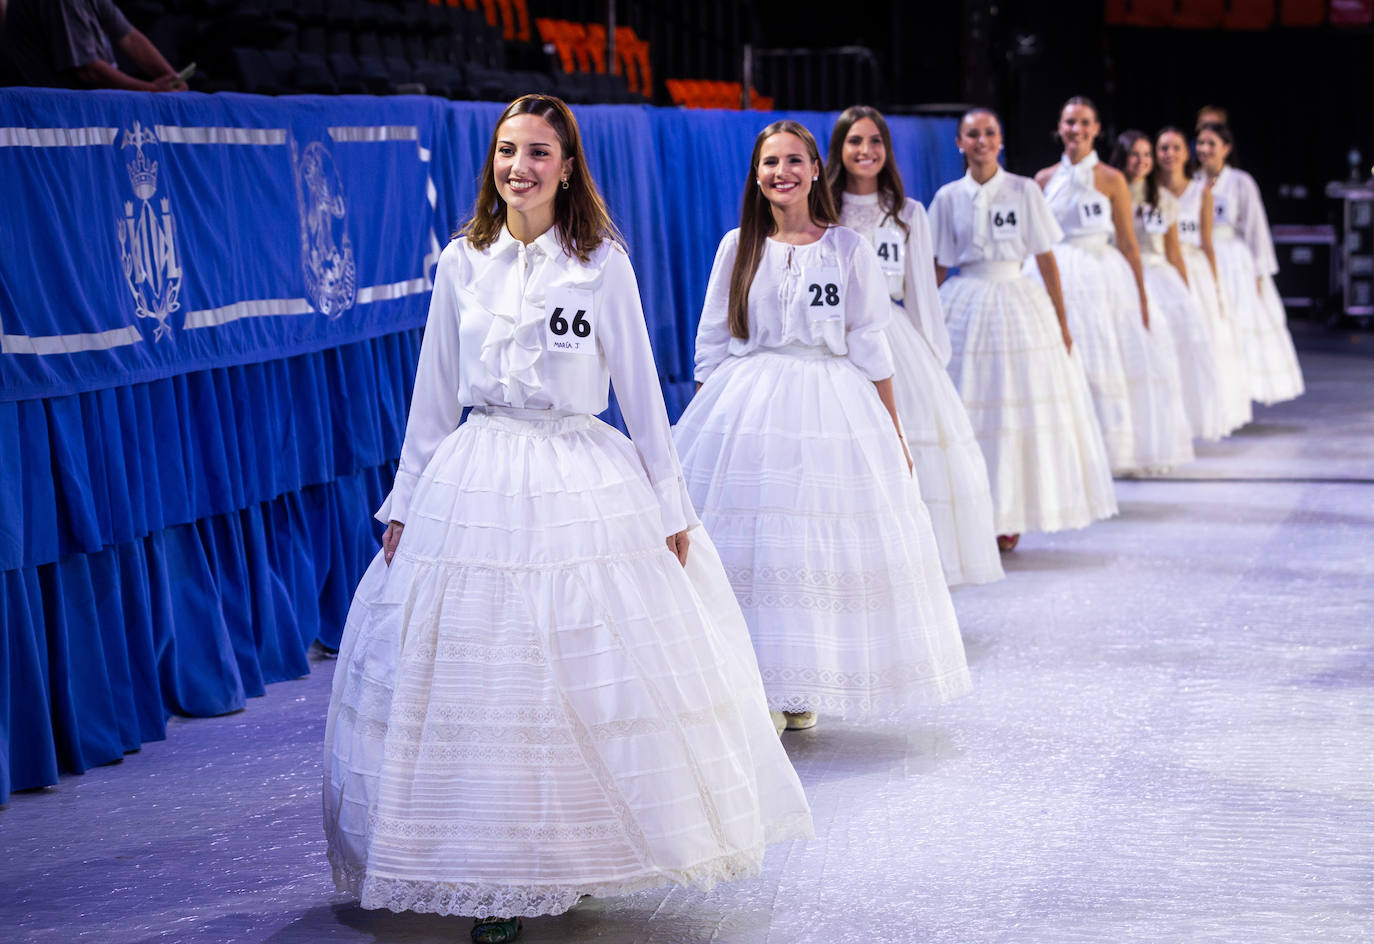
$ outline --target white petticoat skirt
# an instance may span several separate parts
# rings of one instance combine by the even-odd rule
[[[995,538],[993,508],[986,463],[961,400],[947,372],[903,308],[894,304],[886,334],[895,359],[894,397],[908,447],[913,459],[921,497],[929,512],[947,583],[951,585],[988,583],[1002,578],[1004,574]]]
[[[1181,248],[1188,276],[1188,289],[1210,326],[1217,372],[1222,395],[1224,433],[1233,432],[1252,420],[1252,407],[1249,393],[1248,370],[1243,345],[1225,292],[1214,276],[1207,258],[1200,248],[1185,243]]]
[[[1060,243],[1053,247],[1070,334],[1088,384],[1110,466],[1113,470],[1132,469],[1136,462],[1136,447],[1132,421],[1132,385],[1138,389],[1146,382],[1139,364],[1132,373],[1123,359],[1119,320],[1114,309],[1108,274],[1101,257],[1108,247],[1095,251],[1069,243]],[[1040,281],[1039,267],[1032,258],[1025,263],[1025,273]]]
[[[1079,528],[1117,513],[1109,464],[1076,344],[1071,355],[1065,350],[1053,305],[1040,282],[1017,274],[1014,262],[1010,272],[990,278],[961,273],[945,282],[940,290],[953,350],[949,369],[987,463],[993,498],[996,532],[1006,534]]]
[[[1143,268],[1151,315],[1151,331],[1166,327],[1174,345],[1181,384],[1182,398],[1192,437],[1217,441],[1230,430],[1225,423],[1222,385],[1217,363],[1212,325],[1201,310],[1178,271],[1164,259],[1145,259]]]
[[[807,800],[771,724],[745,627],[710,541],[695,528],[685,570],[665,545],[657,502],[630,441],[590,415],[476,410],[442,443],[417,487],[399,549],[389,569],[379,553],[358,586],[338,654],[326,732],[324,806],[328,851],[337,887],[359,898],[363,907],[477,916],[561,914],[585,894],[608,896],[673,882],[701,887],[758,871],[766,843],[810,834]]]
[[[1287,328],[1286,314],[1272,277],[1265,276],[1257,282],[1253,256],[1243,242],[1235,236],[1218,235],[1214,242],[1219,275],[1225,281],[1244,345],[1249,372],[1250,397],[1256,402],[1270,404],[1295,398],[1304,391],[1304,383],[1291,336]]]
[[[958,696],[971,688],[963,647],[928,514],[906,464],[895,429],[871,382],[846,358],[833,356],[823,348],[796,346],[729,358],[712,373],[678,421],[674,434],[691,498],[717,547],[751,633],[770,708],[787,711],[813,710],[845,717],[878,717]]]

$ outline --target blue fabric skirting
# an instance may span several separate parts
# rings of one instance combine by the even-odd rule
[[[380,527],[370,516],[392,484],[422,332],[416,329],[282,361],[203,371],[152,383],[46,400],[0,404],[0,452],[23,460],[3,463],[5,504],[0,516],[0,744],[0,794],[56,783],[59,772],[81,772],[162,736],[168,714],[215,715],[239,709],[268,682],[306,674],[306,652],[314,639],[336,646],[355,584],[378,546]]]

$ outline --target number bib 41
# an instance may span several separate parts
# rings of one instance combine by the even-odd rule
[[[997,203],[992,206],[989,211],[990,232],[993,239],[999,241],[1016,239],[1019,235],[1018,204],[1014,203]]]
[[[843,318],[843,285],[839,267],[815,267],[804,269],[802,285],[804,292],[803,303],[806,309],[808,321],[821,321]]]
[[[556,289],[551,291],[546,303],[545,320],[545,346],[547,351],[570,353],[595,356],[597,352],[591,291],[571,289]]]
[[[874,235],[874,245],[879,257],[880,265],[885,274],[892,275],[901,275],[904,270],[904,254],[905,243],[901,231],[894,227],[884,226],[877,229]]]

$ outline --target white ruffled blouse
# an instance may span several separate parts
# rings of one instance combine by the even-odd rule
[[[885,334],[891,307],[886,279],[873,246],[863,237],[844,226],[830,226],[817,242],[798,247],[767,238],[748,297],[749,338],[733,338],[728,327],[729,285],[739,242],[739,229],[732,230],[721,240],[708,284],[695,344],[695,381],[702,383],[728,356],[746,356],[760,349],[775,349],[796,345],[827,348],[833,355],[846,357],[871,381],[883,380],[893,375],[893,359]]]
[[[1278,262],[1260,190],[1253,177],[1246,172],[1228,165],[1218,174],[1212,187],[1214,222],[1214,238],[1225,238],[1233,232],[1249,249],[1255,260],[1258,273],[1262,275],[1272,275],[1278,272]],[[1205,183],[1205,174],[1199,170],[1197,178]],[[1221,227],[1232,227],[1229,231]]]
[[[898,220],[907,225],[905,230],[889,216],[877,193],[860,195],[845,193],[840,212],[840,222],[871,241],[875,246],[892,301],[902,303],[903,315],[910,320],[935,353],[941,364],[947,364],[952,354],[936,281],[930,230],[924,206],[908,197],[897,213]]]
[[[405,521],[413,492],[440,443],[457,428],[463,408],[486,406],[596,414],[608,407],[608,383],[614,383],[621,412],[660,506],[665,536],[699,523],[689,498],[673,442],[633,269],[623,249],[605,241],[585,264],[564,250],[552,228],[527,246],[504,231],[486,250],[475,250],[464,237],[450,243],[439,259],[399,466],[392,492],[375,516],[381,521]]]

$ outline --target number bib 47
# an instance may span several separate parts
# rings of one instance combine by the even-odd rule
[[[1149,234],[1164,234],[1168,227],[1162,212],[1159,208],[1142,203],[1137,209],[1137,215],[1141,218],[1145,232]]]
[[[592,303],[592,292],[573,289],[556,289],[551,291],[546,302],[545,321],[545,347],[547,351],[589,355],[596,355],[595,321]]]
[[[879,227],[874,236],[874,245],[879,257],[880,265],[885,274],[892,275],[901,275],[904,270],[904,259],[903,255],[905,246],[904,239],[900,230],[890,226]]]
[[[804,303],[808,321],[820,321],[843,318],[843,284],[839,267],[815,267],[804,269],[803,274]]]
[[[993,239],[999,241],[1016,239],[1019,235],[1018,205],[1014,203],[997,203],[992,206],[989,211],[990,232]]]

